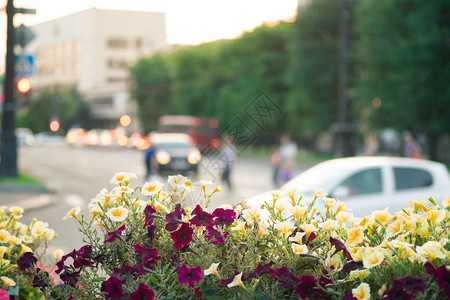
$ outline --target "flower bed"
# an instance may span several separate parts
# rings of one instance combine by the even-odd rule
[[[285,194],[273,194],[273,201],[260,208],[250,208],[243,202],[232,207],[227,204],[208,212],[207,207],[212,196],[220,191],[220,187],[212,188],[210,181],[193,184],[182,175],[170,176],[166,191],[163,184],[158,182],[146,183],[141,187],[132,187],[132,180],[137,177],[131,173],[118,173],[111,180],[113,187],[111,191],[104,189],[89,203],[90,217],[80,214],[80,208],[74,208],[64,218],[73,218],[79,223],[86,245],[62,256],[56,265],[56,279],[46,271],[38,267],[34,252],[17,253],[21,276],[50,299],[114,299],[118,298],[141,299],[223,299],[283,299],[287,298],[318,299],[442,299],[450,296],[449,244],[450,198],[443,199],[441,209],[431,197],[428,201],[411,201],[404,210],[392,214],[386,209],[362,218],[354,218],[343,202],[328,198],[318,189],[313,199],[304,199],[293,191]],[[326,214],[316,213],[315,205],[320,202],[326,206]],[[184,207],[187,198],[199,203],[193,207]],[[263,209],[268,211],[269,219],[262,219]]]

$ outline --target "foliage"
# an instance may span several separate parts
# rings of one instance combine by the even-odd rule
[[[86,128],[90,128],[90,113],[87,104],[83,102],[77,93],[72,90],[63,90],[55,92],[55,91],[46,90],[39,93],[35,99],[34,98],[29,107],[25,107],[20,110],[18,114],[18,127],[28,127],[35,133],[49,130],[49,124],[52,118],[56,117],[59,120],[62,131],[68,131],[72,126],[77,125]]]
[[[138,108],[137,113],[142,122],[145,131],[149,132],[156,129],[158,118],[162,115],[170,112],[171,102],[170,95],[172,80],[169,69],[167,57],[160,54],[156,54],[149,58],[141,58],[135,65],[130,68],[130,75],[133,83],[131,89],[132,97],[137,100]]]
[[[57,271],[64,284],[56,286],[49,281],[45,272],[40,271],[34,282],[48,298],[69,299],[115,298],[146,299],[227,298],[231,299],[254,298],[364,299],[374,298],[393,299],[399,295],[412,299],[442,298],[450,295],[448,284],[450,270],[446,267],[450,258],[449,228],[450,216],[450,198],[443,199],[441,209],[433,199],[407,202],[408,207],[391,215],[387,209],[356,219],[342,201],[330,198],[320,189],[316,189],[313,199],[304,199],[295,191],[274,193],[272,201],[260,207],[250,207],[244,202],[234,206],[224,205],[208,213],[207,206],[212,196],[220,190],[220,186],[212,189],[209,182],[194,184],[187,178],[180,175],[170,176],[166,188],[160,182],[149,182],[132,189],[131,181],[137,177],[131,173],[120,172],[110,180],[114,186],[111,191],[104,189],[89,203],[90,219],[80,212],[79,208],[71,209],[64,218],[73,218],[79,222],[86,245],[63,256],[57,264]]]
[[[289,128],[302,128],[299,134],[305,137],[315,137],[318,132],[328,130],[330,125],[336,121],[338,92],[338,65],[339,43],[339,20],[340,12],[339,1],[317,0],[299,10],[295,24],[295,35],[291,58],[292,62],[289,69],[290,90],[286,109],[289,119]]]
[[[356,83],[356,89],[359,102],[359,109],[366,109],[370,114],[371,125],[379,128],[388,126],[401,130],[408,130],[418,133],[426,133],[431,142],[437,142],[438,138],[444,134],[448,134],[450,109],[448,105],[450,90],[448,83],[450,79],[450,53],[449,49],[450,23],[450,5],[448,1],[440,0],[429,3],[401,0],[391,1],[385,0],[379,1],[359,1],[356,13],[358,24],[357,28],[358,38],[355,45],[359,75],[359,79]],[[376,97],[381,100],[381,106],[377,108],[372,108],[372,100]]]

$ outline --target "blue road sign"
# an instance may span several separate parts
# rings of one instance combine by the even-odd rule
[[[29,54],[20,54],[15,56],[15,70],[16,76],[17,78],[28,77],[32,77],[34,74],[35,69],[34,64],[34,56]]]

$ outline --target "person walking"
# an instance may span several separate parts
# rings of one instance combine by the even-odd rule
[[[291,140],[291,136],[288,134],[284,134],[281,138],[280,143],[281,145],[279,150],[281,159],[281,177],[280,175],[281,185],[287,182],[293,178],[293,172],[296,161],[297,152],[298,152],[297,144]]]
[[[231,179],[231,173],[234,167],[237,162],[236,148],[235,147],[232,140],[228,137],[224,138],[224,143],[221,151],[222,169],[222,179],[226,184],[228,188],[229,192],[233,190],[233,185]]]
[[[404,137],[405,145],[404,150],[404,154],[406,157],[415,158],[419,159],[422,158],[422,150],[420,144],[416,141],[411,133],[407,132]]]
[[[280,184],[280,178],[279,178],[281,162],[281,158],[278,145],[271,146],[269,159],[270,160],[270,164],[272,168],[272,181],[274,188],[279,188]]]

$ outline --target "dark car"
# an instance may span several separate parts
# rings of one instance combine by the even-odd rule
[[[198,148],[194,146],[192,139],[189,135],[177,133],[155,133],[150,135],[152,145],[155,149],[155,159],[157,163],[158,171],[159,175],[172,175],[176,174],[191,175],[197,175],[198,165],[201,159],[201,154]]]

